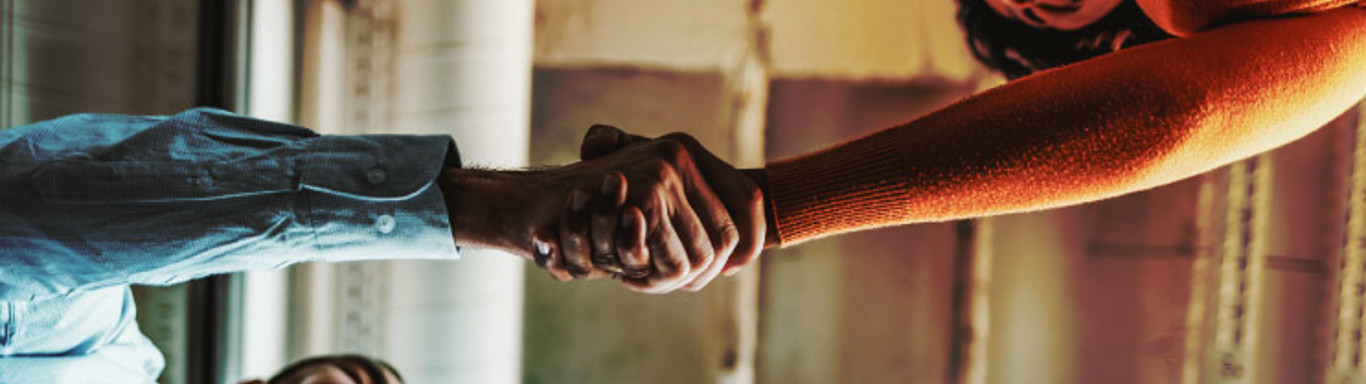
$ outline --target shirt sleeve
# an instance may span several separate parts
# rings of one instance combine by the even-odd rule
[[[197,109],[171,116],[74,115],[0,132],[0,224],[0,300],[26,299],[122,284],[172,284],[212,274],[283,267],[297,262],[381,259],[448,259],[457,257],[443,196],[435,181],[443,166],[459,166],[459,157],[450,136],[322,136],[301,127],[247,118],[219,110]]]
[[[38,383],[51,384],[90,383],[96,373],[101,383],[154,383],[166,364],[157,348],[139,329],[133,295],[128,286],[118,286],[31,301],[0,302],[0,338],[0,383]]]

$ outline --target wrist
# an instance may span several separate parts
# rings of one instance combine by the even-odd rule
[[[770,188],[767,177],[767,172],[765,168],[752,168],[748,169],[741,169],[740,172],[754,182],[762,192],[766,226],[764,248],[772,248],[781,245],[777,230],[776,216],[770,192]]]
[[[497,171],[473,169],[463,169],[451,167],[443,170],[437,181],[444,195],[452,233],[457,246],[500,250],[525,257],[531,254],[531,229],[536,217],[541,216],[534,207],[539,199],[532,194],[540,188],[530,185],[536,178],[532,176],[537,172],[519,171]]]

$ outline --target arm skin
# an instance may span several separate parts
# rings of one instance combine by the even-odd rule
[[[529,259],[533,253],[531,233],[528,229],[553,220],[567,193],[564,182],[536,176],[542,172],[534,171],[496,171],[447,167],[436,180],[444,195],[450,216],[451,229],[457,246],[484,249],[496,249]],[[547,189],[566,190],[555,198],[547,198],[536,193]]]
[[[1349,108],[1366,94],[1366,9],[1344,8],[1313,15],[1241,22],[1181,38],[1142,46],[1030,76],[981,94],[917,120],[821,152],[770,164],[767,169],[768,198],[772,201],[777,232],[783,245],[836,233],[894,224],[937,221],[1036,210],[1082,203],[1167,184],[1291,142],[1315,130]]]

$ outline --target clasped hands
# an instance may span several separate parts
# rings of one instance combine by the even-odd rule
[[[756,259],[764,245],[766,229],[763,194],[755,175],[743,173],[713,155],[692,137],[678,132],[651,140],[599,124],[590,129],[581,147],[582,162],[568,166],[562,171],[573,172],[576,182],[571,182],[558,220],[547,222],[532,233],[532,258],[558,280],[589,279],[610,276],[619,278],[627,288],[646,293],[664,293],[679,289],[698,291],[721,274],[733,274]]]
[[[763,171],[739,171],[709,152],[690,136],[677,133],[650,140],[602,125],[591,127],[581,147],[582,162],[548,169],[510,172],[448,169],[441,179],[456,192],[446,196],[457,244],[498,248],[533,260],[558,281],[616,277],[629,289],[649,293],[665,293],[680,289],[698,291],[722,273],[732,274],[755,260],[764,247],[767,230],[761,181]]]

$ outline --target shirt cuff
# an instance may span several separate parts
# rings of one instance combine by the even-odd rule
[[[304,193],[303,206],[317,252],[316,261],[337,262],[382,259],[458,259],[459,251],[455,246],[444,196],[435,181],[445,166],[460,166],[453,140],[448,136],[369,135],[365,136],[324,136],[314,140],[300,169],[300,187]]]

